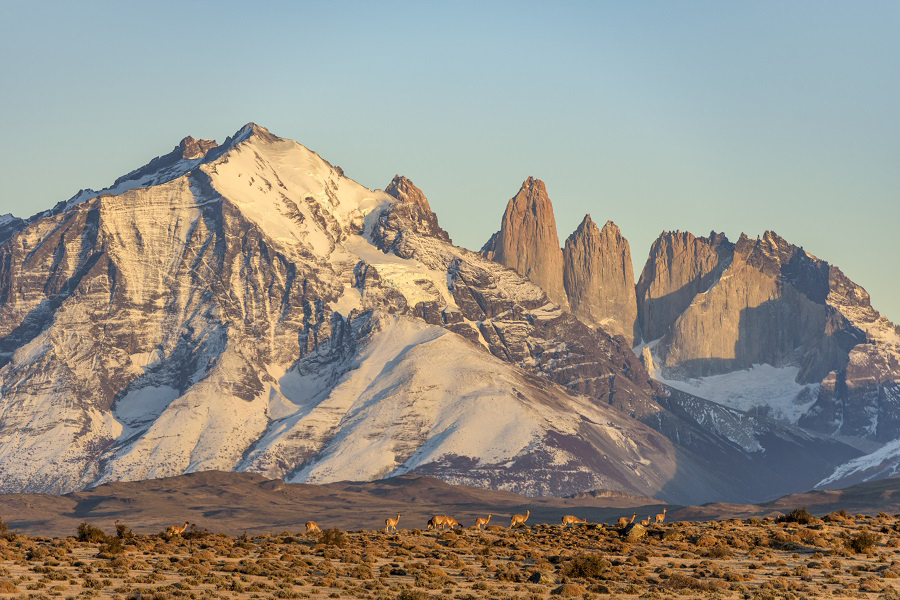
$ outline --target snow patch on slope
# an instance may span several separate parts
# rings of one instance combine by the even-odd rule
[[[414,306],[418,303],[438,300],[432,290],[437,289],[444,304],[458,309],[456,303],[448,287],[448,276],[446,272],[428,268],[418,260],[401,258],[392,253],[385,253],[361,236],[354,235],[349,237],[344,244],[347,251],[374,268],[382,279],[389,283],[391,287],[403,294],[410,306]]]
[[[799,384],[796,380],[800,368],[791,366],[777,367],[766,364],[758,364],[749,369],[723,374],[683,380],[667,378],[664,369],[655,368],[651,374],[653,378],[671,387],[730,408],[745,412],[763,412],[774,418],[794,424],[814,405],[818,391],[818,384]]]
[[[878,450],[847,462],[837,467],[831,475],[818,483],[815,487],[823,487],[853,477],[858,477],[862,481],[878,478],[879,479],[900,473],[900,438],[886,444]],[[866,476],[865,471],[873,471]]]
[[[287,478],[291,482],[324,482],[342,480],[367,480],[407,472],[424,465],[458,457],[470,457],[476,466],[503,464],[540,445],[547,430],[576,436],[581,415],[587,415],[613,443],[638,454],[640,449],[605,420],[602,412],[583,399],[573,397],[570,406],[542,404],[516,370],[456,334],[413,318],[384,315],[383,327],[367,341],[345,374],[336,381],[318,371],[308,376],[290,370],[280,381],[280,393],[297,404],[296,413],[272,427],[239,468]],[[300,463],[299,456],[310,459],[292,474],[282,471],[283,466]]]
[[[361,230],[365,216],[378,207],[395,202],[394,198],[381,191],[373,191],[351,180],[317,154],[294,141],[276,138],[266,132],[259,135],[237,135],[226,155],[200,167],[210,175],[217,191],[238,206],[243,214],[254,222],[272,238],[289,245],[302,244],[317,257],[329,257],[343,232]]]

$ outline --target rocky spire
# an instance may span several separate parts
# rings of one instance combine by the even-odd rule
[[[599,326],[611,335],[622,335],[630,345],[634,342],[637,311],[633,270],[629,244],[615,224],[609,220],[600,230],[587,214],[580,225],[567,239],[563,253],[563,281],[572,312],[584,322],[592,326]]]
[[[564,307],[568,307],[567,299],[562,280],[562,257],[552,205],[543,182],[529,176],[518,192],[509,202],[503,217],[500,231],[492,237],[481,251],[486,257],[513,269],[541,287],[552,301]]]

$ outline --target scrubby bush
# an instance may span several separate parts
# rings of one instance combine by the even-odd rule
[[[565,564],[561,571],[564,576],[576,578],[584,578],[599,577],[611,567],[611,563],[600,555],[588,554],[582,554],[575,557],[570,561]]]
[[[725,545],[720,543],[710,548],[705,552],[705,557],[710,558],[721,559],[730,557],[731,553]]]
[[[323,531],[319,539],[319,543],[329,546],[340,548],[344,548],[347,543],[347,537],[345,533],[336,528],[331,528]]]
[[[824,516],[823,520],[827,522],[841,522],[851,517],[843,508],[841,510],[830,513]]]
[[[130,539],[134,537],[132,529],[124,524],[116,522],[116,537],[121,540],[124,539]]]
[[[806,525],[814,523],[818,521],[816,517],[808,512],[806,508],[802,508],[791,510],[787,515],[782,515],[776,518],[776,523],[792,522]]]
[[[864,531],[856,535],[851,537],[846,541],[849,548],[858,553],[865,553],[874,547],[879,542],[879,536],[874,533]]]
[[[182,538],[188,540],[200,540],[205,539],[210,537],[214,534],[207,529],[203,528],[198,528],[193,525],[189,531],[185,532],[181,535]]]
[[[84,522],[79,525],[77,532],[77,540],[80,542],[101,543],[106,541],[107,537],[105,533],[100,529]]]
[[[106,558],[123,553],[125,549],[121,537],[108,537],[105,543],[101,544],[99,551],[99,556]]]

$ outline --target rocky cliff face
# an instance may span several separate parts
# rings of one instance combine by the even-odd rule
[[[575,231],[567,238],[563,253],[563,281],[571,309],[574,315],[587,324],[598,327],[611,334],[623,336],[629,345],[634,343],[637,312],[633,269],[629,245],[615,224],[609,220],[600,231],[587,214]]]
[[[654,245],[638,286],[641,325],[645,335],[659,340],[651,352],[659,378],[682,389],[741,408],[774,410],[778,416],[818,431],[882,441],[895,438],[900,432],[897,393],[900,370],[897,365],[897,328],[871,308],[867,292],[847,279],[840,271],[769,231],[756,241],[743,235],[733,247],[721,236],[694,238],[688,234],[664,234]],[[766,378],[783,375],[793,380],[765,397]],[[752,373],[758,373],[760,381],[753,381]],[[695,379],[695,384],[678,384]]]
[[[553,210],[544,183],[530,176],[523,184],[518,192],[509,202],[503,216],[500,231],[492,237],[481,251],[485,256],[516,271],[541,287],[552,301],[563,307],[567,307],[568,303],[562,279],[563,262]]]
[[[707,238],[698,238],[687,232],[664,232],[654,242],[636,287],[637,307],[640,335],[644,342],[649,342],[661,338],[698,294],[707,290],[719,277],[730,261],[733,247],[722,234],[711,233]]]

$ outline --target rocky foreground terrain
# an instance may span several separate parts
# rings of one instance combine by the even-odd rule
[[[408,475],[372,482],[339,482],[321,485],[290,484],[247,473],[201,472],[166,479],[111,483],[62,496],[35,494],[0,494],[0,594],[40,597],[197,598],[212,597],[291,598],[451,598],[638,597],[805,598],[814,597],[899,598],[900,568],[900,479],[892,478],[833,491],[811,491],[756,505],[715,503],[699,506],[664,505],[653,499],[612,493],[578,494],[569,498],[530,498],[512,493],[450,484],[431,477]],[[463,527],[429,531],[427,519],[444,513],[454,516]],[[401,513],[396,532],[385,533],[385,518]],[[511,514],[527,514],[526,526],[510,529]],[[664,523],[644,526],[639,521],[665,511]],[[638,526],[618,527],[617,519],[633,515]],[[561,527],[565,515],[578,516],[586,522]],[[165,534],[169,526],[187,523],[182,535]],[[475,518],[492,515],[485,529],[475,528]],[[323,531],[307,533],[305,523],[314,520]]]
[[[573,526],[542,524],[511,529],[501,525],[440,531],[404,527],[392,532],[366,530],[346,532],[335,529],[310,534],[294,530],[251,536],[231,536],[190,528],[182,535],[134,534],[126,522],[108,533],[84,523],[68,537],[36,538],[5,532],[0,539],[0,593],[52,597],[171,598],[400,598],[405,600],[491,598],[659,598],[680,596],[726,598],[900,598],[900,519],[883,513],[870,517],[839,512],[817,518],[801,510],[781,518],[665,523],[660,525],[619,527],[592,523]]]

